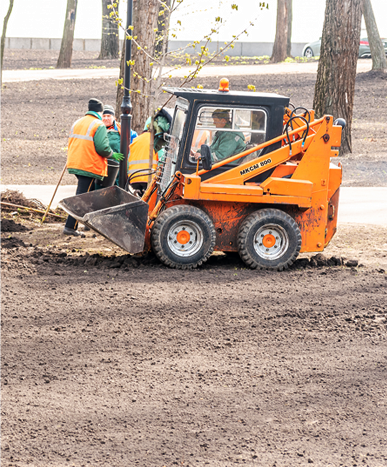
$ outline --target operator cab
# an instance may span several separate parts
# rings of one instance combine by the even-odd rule
[[[229,91],[222,80],[219,90],[188,89],[180,88],[162,88],[167,92],[177,97],[176,102],[170,137],[166,149],[166,162],[163,175],[162,185],[166,186],[177,169],[184,174],[189,174],[195,172],[203,143],[210,147],[212,164],[225,160],[244,151],[281,135],[283,130],[283,118],[286,108],[289,104],[289,98],[275,94],[239,91]],[[253,159],[279,148],[280,142],[214,169],[201,176],[203,180],[207,179],[224,172],[235,166]],[[267,178],[270,174],[266,173],[259,176],[263,179]],[[203,162],[199,162],[200,170]]]

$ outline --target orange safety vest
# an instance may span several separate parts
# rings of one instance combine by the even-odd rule
[[[121,137],[121,125],[120,123],[116,121],[116,123],[115,121],[118,131],[118,132]],[[115,131],[113,124],[112,127],[107,128],[107,131]]]
[[[104,125],[102,121],[91,115],[86,115],[75,122],[72,127],[70,132],[68,146],[68,151],[67,168],[79,170],[92,174],[98,175],[103,177],[107,177],[107,159],[99,155],[95,149],[93,138],[99,126]]]
[[[192,142],[192,147],[196,149],[196,150],[200,149],[202,145],[207,143],[208,145],[210,138],[210,132],[206,130],[200,130],[196,129],[194,133],[194,134]]]
[[[130,151],[128,165],[128,176],[129,176],[136,171],[141,169],[145,169],[149,168],[149,152],[150,148],[151,136],[150,132],[144,132],[139,136],[135,138],[129,148]],[[146,183],[148,180],[148,173],[144,172],[147,175],[141,175],[141,172],[139,172],[137,177],[137,174],[132,178],[131,183]],[[153,162],[152,169],[157,169],[158,158],[157,154],[153,149]]]

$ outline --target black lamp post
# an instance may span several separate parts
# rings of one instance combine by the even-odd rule
[[[130,140],[131,126],[132,114],[131,116],[132,106],[129,91],[130,87],[131,67],[128,63],[131,59],[131,49],[132,41],[127,39],[125,35],[125,53],[124,76],[124,94],[121,106],[121,133],[120,152],[125,156],[121,162],[120,160],[119,182],[119,186],[124,189],[128,180],[127,172],[128,156]],[[128,28],[133,25],[133,0],[128,0],[127,13],[127,19],[126,34],[132,36],[132,30]]]

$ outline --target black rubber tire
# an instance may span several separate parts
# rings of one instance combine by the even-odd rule
[[[307,47],[304,52],[304,56],[308,58],[310,58],[314,56],[313,50],[309,47]]]
[[[158,216],[153,226],[151,233],[151,239],[152,249],[159,260],[168,267],[179,269],[193,269],[207,261],[211,255],[215,247],[216,235],[215,229],[212,221],[208,215],[200,209],[196,207],[187,205],[179,205],[168,208]],[[174,252],[168,244],[168,240],[172,227],[178,223],[183,223],[187,221],[201,230],[202,234],[202,243],[194,253],[189,256],[180,256]]]
[[[300,251],[302,242],[300,230],[294,219],[286,213],[278,209],[271,209],[269,208],[256,211],[247,217],[242,223],[239,230],[237,240],[239,254],[243,262],[252,269],[268,269],[281,271],[288,268],[296,259]],[[255,237],[259,230],[264,233],[264,229],[266,225],[268,229],[272,228],[279,233],[281,239],[276,246],[283,250],[278,258],[274,256],[278,250],[273,250],[273,258],[264,257],[262,250],[260,254],[255,247]],[[263,246],[257,248],[263,250]]]

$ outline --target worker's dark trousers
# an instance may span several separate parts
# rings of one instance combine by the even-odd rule
[[[80,175],[76,175],[76,176],[78,180],[78,184],[76,192],[76,195],[82,194],[94,190],[95,180],[94,178],[89,177]],[[76,230],[78,225],[78,221],[76,219],[69,215],[66,222],[65,227]]]

